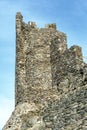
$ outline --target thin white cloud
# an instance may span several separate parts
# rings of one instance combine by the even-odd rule
[[[14,101],[11,99],[1,96],[0,97],[0,130],[1,130],[4,125],[5,125],[11,114],[14,108]]]

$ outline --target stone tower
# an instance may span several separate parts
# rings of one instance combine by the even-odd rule
[[[54,75],[52,71],[52,65],[51,61],[52,57],[54,60],[55,56],[55,53],[59,52],[58,51],[62,53],[63,52],[66,50],[66,37],[64,33],[58,32],[56,29],[56,24],[46,25],[46,28],[42,28],[42,29],[37,28],[36,23],[32,22],[30,22],[27,24],[24,23],[22,18],[23,18],[21,14],[19,13],[17,13],[16,18],[16,97],[15,95],[16,101],[16,105],[20,103],[34,101],[32,100],[36,100],[36,98],[38,98],[38,102],[42,94],[43,95],[46,90],[47,92],[53,88],[52,77],[53,79],[52,75]],[[57,52],[53,52],[54,50],[53,49]],[[38,95],[38,91],[40,94]],[[40,95],[40,97],[38,97],[39,95]]]
[[[75,45],[68,49],[67,44],[66,35],[56,29],[56,24],[48,24],[43,28],[38,28],[35,22],[28,22],[28,25],[23,21],[23,17],[19,11],[16,15],[16,56],[15,91],[15,109],[11,116],[2,130],[76,130],[80,129],[82,130],[86,130],[86,126],[87,122],[86,121],[87,95],[87,65],[83,62],[82,53],[81,47]]]

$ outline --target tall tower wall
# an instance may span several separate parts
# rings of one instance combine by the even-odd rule
[[[28,24],[24,23],[21,13],[17,13],[16,18],[16,66],[15,87],[15,110],[13,111],[11,116],[2,130],[58,130],[79,130],[77,129],[86,130],[87,128],[87,64],[84,63],[82,53],[81,47],[75,45],[68,49],[67,44],[66,35],[63,33],[56,30],[56,24],[48,24],[43,28],[38,28],[35,22],[28,22]]]
[[[52,69],[52,64],[53,60],[52,59],[56,57],[55,53],[63,53],[66,49],[66,38],[65,34],[57,31],[56,29],[56,25],[54,24],[50,24],[46,25],[46,28],[37,28],[36,24],[34,22],[30,22],[27,24],[23,22],[23,18],[21,14],[19,13],[17,13],[16,18],[16,93],[15,97],[16,99],[15,103],[16,105],[20,103],[33,101],[36,102],[40,100],[41,100],[41,94],[43,98],[43,96],[46,91],[48,92],[51,90],[52,90],[54,84],[53,83],[54,74],[52,73],[55,73],[54,69]]]

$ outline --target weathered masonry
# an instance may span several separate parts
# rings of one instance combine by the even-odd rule
[[[10,118],[2,130],[86,130],[87,128],[87,64],[83,60],[82,52],[81,47],[75,45],[68,49],[67,46],[67,38],[65,33],[58,31],[55,24],[48,24],[43,28],[38,28],[35,22],[30,22],[27,24],[23,21],[23,17],[19,11],[16,15],[16,61],[15,96],[15,109]]]
[[[42,28],[42,29],[37,28],[36,24],[32,22],[30,22],[27,24],[24,23],[22,19],[22,16],[19,12],[16,17],[16,41],[17,39],[16,44],[16,68],[16,106],[18,103],[29,102],[35,99],[36,101],[37,93],[39,92],[44,95],[44,91],[49,91],[54,85],[53,81],[55,82],[54,79],[53,79],[55,74],[53,73],[57,73],[53,69],[54,63],[53,63],[55,58],[55,63],[56,61],[55,57],[56,59],[55,53],[63,53],[66,49],[66,38],[65,34],[57,31],[56,29],[56,25],[54,24],[50,25],[46,25],[46,28]]]

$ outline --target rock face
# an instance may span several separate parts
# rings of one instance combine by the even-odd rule
[[[30,22],[27,24],[23,22],[23,18],[21,13],[17,13],[16,18],[16,61],[15,96],[15,109],[11,116],[2,130],[87,130],[87,65],[83,61],[82,51],[80,47],[75,45],[68,49],[67,44],[66,35],[61,32],[56,30],[56,24],[49,24],[44,28],[38,28],[34,22]]]

